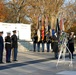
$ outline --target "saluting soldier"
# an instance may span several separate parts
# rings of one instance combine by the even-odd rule
[[[5,38],[5,43],[6,55],[6,63],[11,63],[11,39],[10,34],[11,36],[10,32],[8,32],[6,37]]]
[[[18,49],[18,40],[16,34],[16,30],[14,30],[13,33],[12,37],[11,35],[12,48],[13,49],[12,52],[13,61],[17,61],[17,57]]]
[[[0,63],[3,63],[3,55],[4,43],[2,35],[3,35],[3,31],[0,31]]]

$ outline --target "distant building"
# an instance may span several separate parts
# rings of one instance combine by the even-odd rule
[[[31,40],[31,24],[27,24],[17,23],[0,23],[0,30],[2,30],[4,32],[3,37],[5,37],[7,32],[11,32],[11,36],[12,35],[12,31],[15,30],[17,31],[17,35],[20,40],[32,41]]]

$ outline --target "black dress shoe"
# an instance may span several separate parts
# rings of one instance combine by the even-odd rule
[[[74,57],[71,58],[74,59]]]
[[[0,64],[4,64],[4,62],[0,62]]]
[[[55,59],[58,59],[58,57],[55,57]]]
[[[43,50],[42,52],[44,52]]]
[[[32,52],[37,52],[35,50]]]
[[[39,50],[38,52],[40,52]]]
[[[15,61],[19,61],[17,60],[12,60]]]
[[[6,63],[11,63],[11,61],[6,61]]]

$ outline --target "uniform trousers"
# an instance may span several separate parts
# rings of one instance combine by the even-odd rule
[[[6,62],[9,62],[11,58],[11,49],[6,49]]]
[[[13,58],[13,61],[16,61],[17,60],[17,56],[18,50],[17,48],[13,48],[12,54]]]
[[[0,63],[4,62],[3,61],[3,50],[0,50]]]

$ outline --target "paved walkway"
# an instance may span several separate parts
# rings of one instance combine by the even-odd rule
[[[19,45],[18,60],[17,62],[8,63],[2,64],[0,64],[0,75],[76,75],[76,56],[74,57],[73,62],[73,67],[69,67],[69,65],[70,61],[68,57],[66,55],[66,61],[63,61],[59,63],[58,67],[56,67],[57,60],[55,60],[52,52],[46,53],[48,52],[41,53],[43,52],[38,53],[38,52],[29,51],[20,44]],[[4,63],[5,61],[5,51],[4,53]]]

